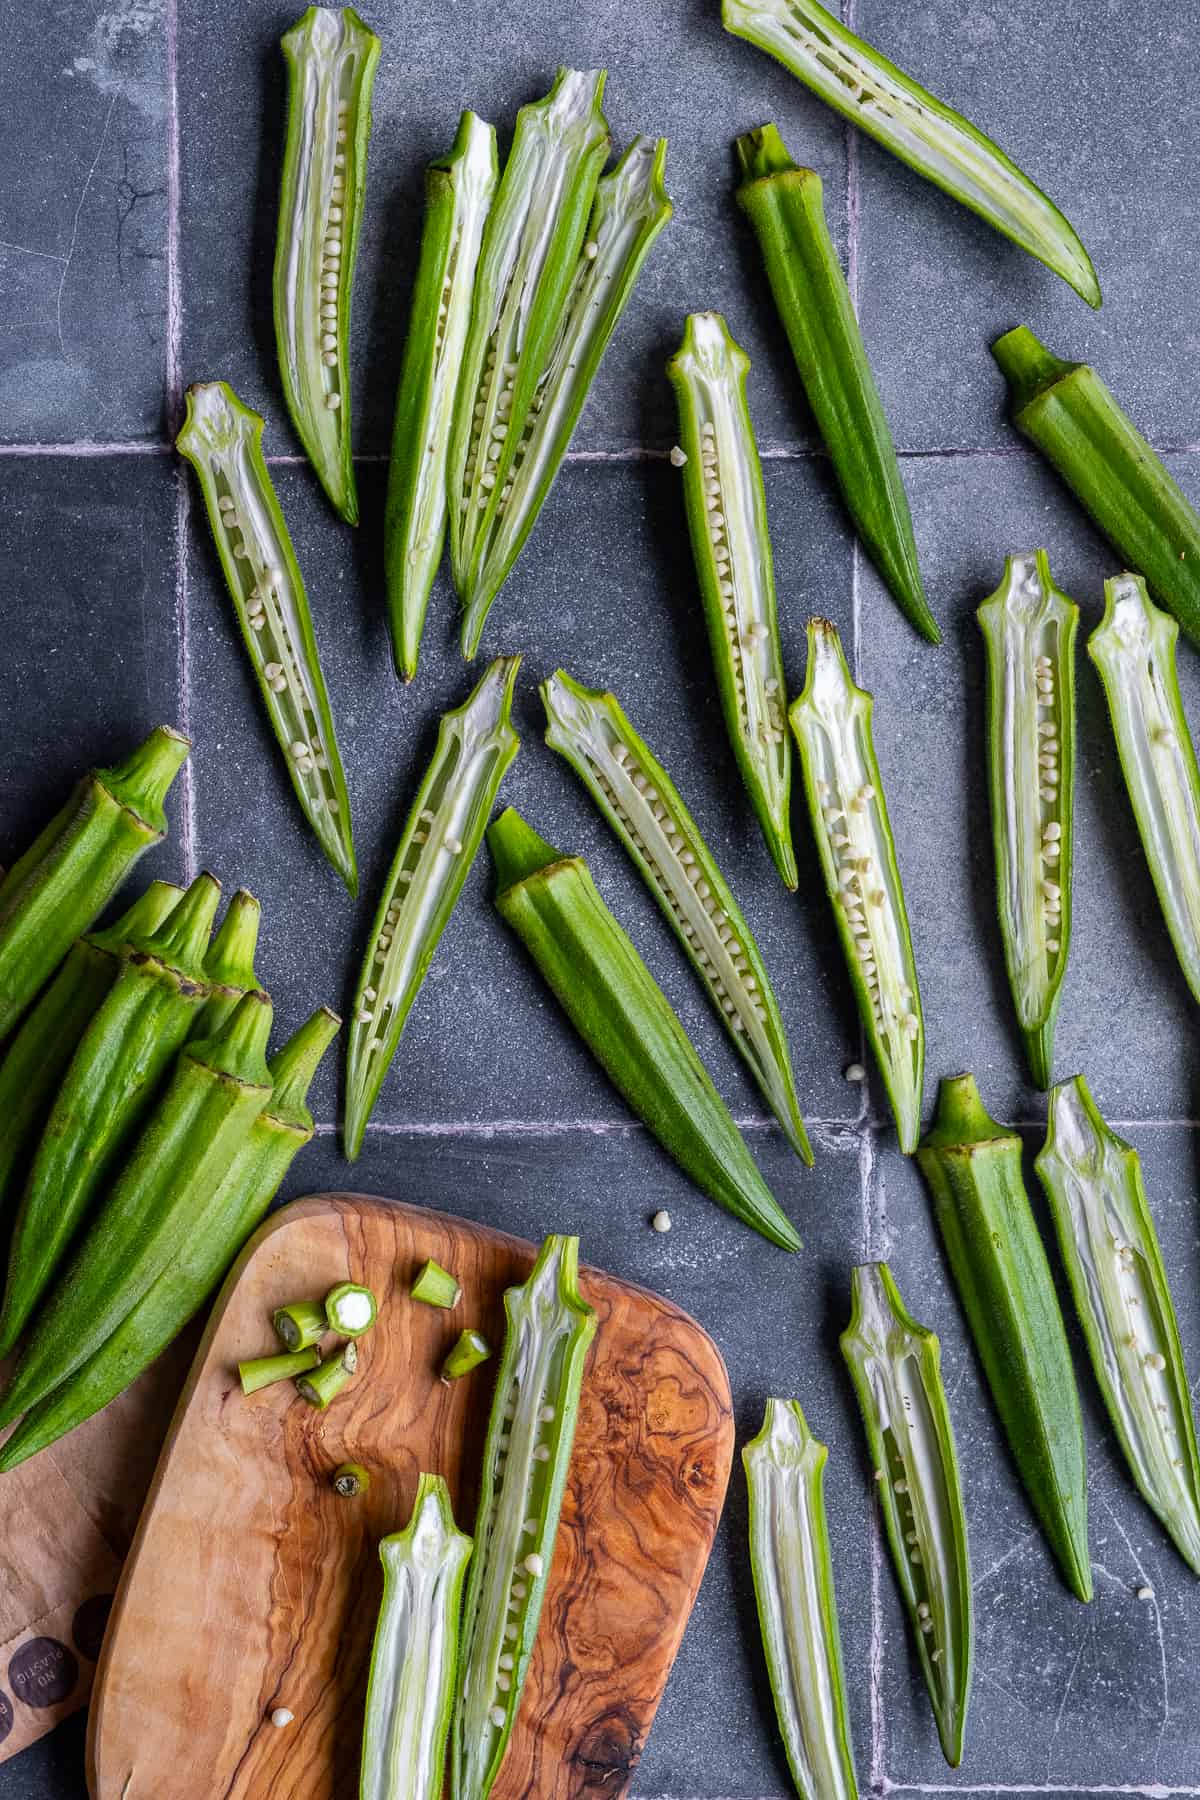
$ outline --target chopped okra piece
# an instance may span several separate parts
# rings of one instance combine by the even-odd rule
[[[325,1297],[324,1308],[328,1328],[346,1337],[355,1338],[364,1334],[375,1322],[377,1315],[377,1302],[370,1288],[350,1282],[337,1284]]]
[[[304,1348],[241,1362],[237,1367],[243,1395],[248,1396],[267,1386],[303,1375],[317,1368],[321,1361],[319,1349],[314,1345]]]
[[[308,1403],[319,1410],[325,1410],[341,1391],[357,1370],[358,1353],[355,1341],[349,1340],[342,1349],[309,1373],[301,1375],[296,1383],[297,1390]]]
[[[441,1380],[448,1384],[469,1373],[489,1359],[492,1353],[490,1345],[481,1332],[466,1327],[443,1361],[441,1373]]]
[[[455,1276],[431,1259],[423,1265],[410,1290],[413,1299],[432,1306],[446,1309],[455,1307],[461,1298],[462,1288]]]
[[[319,1342],[331,1328],[324,1305],[320,1302],[299,1301],[277,1309],[273,1315],[273,1325],[276,1333],[289,1350],[301,1350]]]

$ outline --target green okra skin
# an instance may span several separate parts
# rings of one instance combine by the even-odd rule
[[[737,138],[735,147],[742,179],[736,199],[754,227],[778,313],[786,331],[800,379],[858,535],[896,601],[914,628],[933,644],[942,638],[924,592],[909,506],[894,445],[872,372],[845,276],[825,219],[822,180],[815,170],[795,166],[772,123]]]
[[[57,1440],[118,1396],[154,1361],[209,1298],[239,1250],[264,1217],[299,1151],[312,1139],[314,1128],[306,1094],[318,1065],[339,1029],[339,1016],[322,1007],[298,1029],[268,1065],[273,1087],[271,1096],[211,1197],[203,1202],[169,1262],[107,1339],[73,1375],[27,1412],[0,1448],[0,1473],[6,1472]]]
[[[158,727],[123,764],[85,774],[64,806],[0,882],[0,1042],[8,1036],[76,940],[95,922],[139,857],[166,836],[165,796],[191,749],[188,740],[168,727]]]
[[[487,831],[498,877],[497,910],[519,936],[580,1037],[631,1108],[688,1176],[712,1199],[783,1249],[800,1249],[799,1236],[765,1184],[743,1140],[678,1019],[632,943],[602,899],[583,860],[561,856],[510,807]]]
[[[1105,614],[1086,646],[1103,682],[1122,769],[1146,859],[1178,960],[1194,997],[1200,1001],[1200,774],[1179,691],[1175,653],[1179,627],[1174,619],[1154,606],[1140,577],[1127,572],[1105,583]]]
[[[375,1323],[378,1313],[377,1302],[372,1290],[358,1283],[344,1282],[338,1284],[326,1294],[323,1305],[329,1329],[347,1337],[356,1338],[368,1331]]]
[[[448,156],[426,169],[425,217],[394,422],[385,517],[385,570],[396,673],[407,682],[415,677],[428,600],[444,547],[447,519],[447,462],[458,378],[470,322],[473,288],[483,233],[498,179],[495,129],[469,110],[462,114],[455,143]]]
[[[384,886],[359,979],[348,1037],[346,1094],[343,1140],[347,1158],[356,1159],[369,1118],[396,1051],[408,1016],[479,847],[501,781],[520,744],[511,722],[512,696],[521,657],[496,658],[462,707],[442,715],[434,755],[411,807]]]
[[[351,446],[350,317],[352,283],[364,202],[372,88],[381,45],[352,7],[310,7],[280,41],[288,72],[288,107],[273,285],[276,343],[286,402],[298,436],[333,506],[348,524],[359,522]]]
[[[175,444],[197,473],[221,564],[259,689],[301,807],[327,857],[354,897],[359,883],[351,834],[349,801],[302,576],[262,452],[263,420],[240,401],[226,382],[212,382],[188,388],[186,420]]]
[[[724,28],[774,57],[825,102],[909,166],[1064,279],[1093,307],[1101,306],[1101,294],[1093,265],[1077,233],[1062,213],[997,144],[849,30],[817,0],[721,0]]]
[[[599,364],[635,285],[649,250],[673,213],[663,185],[667,140],[640,136],[634,139],[611,173],[600,180],[582,248],[551,351],[539,377],[506,478],[486,518],[464,621],[464,642],[472,654],[490,607],[517,559],[559,471]]]
[[[566,758],[591,793],[636,864],[705,985],[707,993],[796,1152],[810,1165],[813,1157],[796,1096],[789,1049],[776,997],[756,942],[708,846],[667,773],[635,731],[613,694],[584,688],[560,668],[540,689],[548,720],[546,742]]]
[[[1051,1091],[1047,1138],[1035,1164],[1053,1214],[1060,1250],[1098,1385],[1123,1452],[1138,1488],[1193,1571],[1200,1575],[1200,1463],[1188,1379],[1168,1281],[1135,1150],[1109,1128],[1096,1107],[1083,1076],[1076,1076]]]
[[[1021,1140],[989,1117],[970,1073],[941,1080],[935,1124],[922,1140],[916,1159],[928,1186],[954,1281],[1014,1460],[1047,1539],[1073,1592],[1084,1602],[1093,1596],[1087,1537],[1086,1461],[1080,1407],[1065,1331],[1046,1255],[1032,1215],[1021,1172]]]
[[[1054,1028],[1068,957],[1070,933],[1075,741],[1074,648],[1080,610],[1052,581],[1045,551],[1008,556],[1002,585],[976,610],[987,656],[988,764],[999,919],[1009,982],[1032,1076],[1038,1088],[1048,1089],[1052,1078]]]
[[[168,1067],[190,1033],[207,994],[202,961],[221,891],[217,880],[206,872],[197,878],[158,930],[137,941],[77,1048],[51,1107],[15,1219],[3,1304],[0,1308],[0,1357],[9,1353],[38,1308],[73,1241],[93,1212],[96,1201],[155,1102]]]
[[[297,1301],[276,1309],[272,1317],[273,1328],[288,1351],[297,1351],[306,1349],[318,1343],[331,1329],[324,1304],[316,1301]]]
[[[358,1498],[370,1489],[370,1473],[362,1464],[346,1462],[340,1465],[333,1473],[330,1484],[336,1494],[341,1498]]]
[[[57,1090],[79,1044],[119,975],[123,956],[134,943],[158,928],[180,898],[182,890],[172,884],[156,880],[112,927],[77,939],[55,977],[20,1026],[0,1064],[0,1118],[5,1121],[0,1137],[0,1218],[16,1204]]]
[[[481,1365],[491,1357],[491,1347],[483,1334],[473,1328],[465,1328],[444,1359],[441,1371],[441,1380],[448,1384],[468,1374]]]
[[[338,1353],[306,1372],[300,1372],[295,1384],[300,1397],[317,1410],[326,1410],[356,1373],[358,1364],[358,1351],[355,1343],[351,1341],[343,1345]]]
[[[482,551],[524,439],[526,422],[552,349],[575,275],[596,188],[609,148],[608,128],[601,109],[605,72],[561,69],[548,97],[519,111],[512,145],[487,222],[476,276],[470,327],[462,360],[448,460],[448,491],[452,568],[459,599],[469,607]],[[463,620],[463,654],[473,656],[483,621],[468,610]]]
[[[410,1290],[411,1298],[425,1304],[444,1309],[450,1309],[457,1305],[462,1295],[462,1287],[455,1276],[432,1260],[427,1260],[420,1271]]]
[[[192,1042],[179,1055],[169,1085],[141,1132],[97,1216],[67,1264],[26,1341],[24,1352],[0,1404],[0,1420],[5,1426],[79,1370],[140,1301],[180,1249],[199,1211],[208,1205],[271,1096],[272,1082],[264,1057],[272,1016],[270,1001],[253,991],[240,1002],[225,1029],[215,1038]]]
[[[527,1282],[505,1291],[507,1329],[489,1417],[475,1530],[477,1553],[472,1562],[463,1607],[458,1689],[450,1759],[451,1800],[486,1800],[500,1770],[519,1708],[554,1556],[561,1505],[571,1458],[586,1358],[596,1327],[595,1311],[581,1296],[578,1283],[578,1238],[552,1234],[545,1239]]]
[[[925,1051],[924,1024],[906,906],[872,734],[873,697],[853,683],[836,628],[826,619],[809,620],[807,684],[788,715],[799,747],[804,786],[820,861],[864,1029],[880,1069],[896,1124],[900,1148],[907,1154],[915,1150],[920,1131]]]
[[[305,1374],[319,1367],[321,1359],[319,1350],[313,1345],[298,1350],[274,1354],[238,1363],[239,1381],[243,1395],[248,1397],[264,1388]]]
[[[681,347],[666,368],[678,405],[683,484],[690,539],[726,727],[737,765],[782,880],[793,891],[798,879],[790,828],[791,747],[786,728],[786,699],[771,550],[761,469],[745,392],[750,360],[730,336],[725,320],[718,313],[689,314]]]
[[[1026,327],[1017,327],[993,342],[992,353],[1009,385],[1012,422],[1041,451],[1118,554],[1125,567],[1144,576],[1156,601],[1172,612],[1194,643],[1200,644],[1200,518],[1159,457],[1091,366],[1054,357]]]
[[[461,1596],[474,1541],[456,1528],[448,1488],[442,1477],[421,1472],[409,1525],[379,1542],[383,1572],[383,1593],[370,1664],[361,1764],[359,1800],[441,1800],[445,1754],[454,1702]]]
[[[852,1317],[839,1342],[855,1387],[868,1439],[889,1546],[946,1760],[953,1768],[960,1764],[973,1669],[973,1605],[967,1527],[955,1444],[940,1366],[940,1347],[936,1335],[910,1317],[887,1263],[868,1263],[852,1270]]]
[[[749,1545],[759,1621],[778,1724],[796,1791],[802,1800],[855,1800],[858,1796],[823,1490],[827,1447],[812,1436],[798,1400],[768,1399],[763,1428],[742,1451],[749,1495]]]
[[[260,986],[254,964],[261,919],[261,904],[248,890],[242,889],[235,893],[205,955],[203,969],[208,995],[198,1017],[194,1035],[213,1036],[222,1028],[245,993]]]

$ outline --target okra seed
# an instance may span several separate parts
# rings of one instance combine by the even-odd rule
[[[921,1556],[918,1550],[914,1549],[909,1552],[909,1559],[912,1564],[917,1565],[921,1565]]]
[[[1054,821],[1048,821],[1043,828],[1043,838],[1052,841],[1061,838],[1061,825]]]
[[[334,159],[334,164],[335,168],[344,168],[346,161],[345,153],[336,153]]]
[[[930,1604],[926,1601],[919,1601],[917,1608],[918,1617],[924,1619],[929,1617],[931,1612]]]
[[[931,1661],[936,1662],[941,1660],[943,1653],[940,1647],[933,1650],[931,1654]]]
[[[449,854],[456,855],[461,854],[463,846],[461,840],[453,836],[447,836],[444,840],[444,847]]]
[[[933,1619],[925,1619],[921,1621],[920,1629],[923,1634],[927,1634],[932,1632],[934,1628]]]
[[[504,1636],[507,1640],[512,1641],[516,1639],[518,1632],[516,1625],[511,1621],[504,1627]]]
[[[407,885],[411,883],[413,879],[413,873],[409,870],[402,870],[398,877],[399,884]]]
[[[550,1456],[550,1451],[548,1447],[544,1445],[538,1445],[534,1450],[532,1454],[535,1461],[548,1461]]]
[[[369,985],[364,991],[364,996],[366,1000],[373,1002],[377,997],[377,990]]]
[[[553,1422],[555,1415],[555,1410],[553,1406],[547,1404],[542,1406],[539,1411],[538,1417],[540,1423],[548,1423]]]
[[[852,1062],[846,1066],[843,1072],[843,1077],[847,1082],[860,1083],[865,1080],[865,1070],[862,1064],[857,1062]],[[876,1479],[882,1479],[882,1471],[876,1471]]]
[[[536,1535],[539,1528],[539,1521],[535,1518],[529,1518],[524,1521],[522,1528],[522,1533]]]
[[[535,1552],[529,1554],[524,1560],[524,1567],[532,1577],[540,1577],[544,1571],[544,1561],[540,1554]]]
[[[1153,1588],[1146,1584],[1142,1584],[1136,1591],[1136,1599],[1143,1601],[1151,1601],[1155,1598]]]
[[[498,1665],[501,1670],[506,1671],[511,1671],[514,1666],[514,1660],[510,1653],[505,1652],[498,1658]]]
[[[307,744],[302,741],[298,740],[292,743],[291,748],[293,756],[298,760],[302,760],[307,758],[309,754],[309,748]]]
[[[594,260],[598,254],[598,245],[595,240],[590,240],[583,245],[583,253],[586,259],[590,260]]]
[[[916,1544],[918,1541],[918,1535],[916,1531],[910,1531],[905,1534],[905,1541],[910,1544]]]
[[[1060,941],[1056,939],[1047,938],[1046,943],[1046,948],[1048,952],[1053,953],[1057,952],[1060,947]]]
[[[324,365],[331,368],[336,367],[338,360],[336,352],[332,351],[326,351],[322,353],[322,361]]]
[[[1145,1356],[1144,1361],[1146,1367],[1155,1371],[1160,1371],[1166,1368],[1166,1358],[1159,1352],[1150,1352]]]
[[[506,1715],[502,1708],[496,1706],[490,1709],[489,1716],[491,1723],[497,1730],[504,1726]]]
[[[330,410],[337,410],[341,404],[341,395],[335,391],[330,391],[325,398],[326,407]]]
[[[520,1600],[524,1598],[527,1592],[527,1585],[523,1582],[517,1581],[513,1583],[511,1592],[516,1600]]]
[[[669,459],[672,465],[677,468],[683,467],[687,462],[687,455],[680,446],[674,445],[669,454]]]
[[[511,1679],[507,1674],[502,1674],[497,1677],[497,1685],[498,1691],[505,1693],[509,1692],[511,1688]]]
[[[905,1479],[899,1479],[894,1484],[894,1491],[899,1494],[906,1494],[908,1491],[908,1485]]]
[[[294,1716],[292,1711],[284,1707],[280,1707],[273,1710],[270,1716],[271,1724],[278,1729],[282,1729],[293,1722]]]

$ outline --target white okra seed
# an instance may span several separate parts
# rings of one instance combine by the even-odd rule
[[[540,1554],[535,1552],[526,1556],[523,1566],[532,1577],[540,1577],[544,1572],[544,1561]]]
[[[489,1715],[490,1721],[496,1729],[502,1728],[505,1722],[506,1715],[503,1709],[498,1706],[494,1706],[490,1711]],[[515,1627],[513,1634],[515,1637]]]

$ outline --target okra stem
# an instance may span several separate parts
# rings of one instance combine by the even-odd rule
[[[248,1397],[263,1388],[304,1374],[318,1367],[321,1359],[319,1350],[314,1345],[238,1363],[238,1373],[243,1395]]]
[[[413,1299],[432,1306],[447,1309],[457,1305],[462,1295],[462,1289],[456,1277],[432,1260],[428,1260],[423,1266],[413,1284],[410,1292]]]
[[[313,1301],[296,1301],[275,1310],[272,1320],[273,1327],[278,1337],[289,1351],[298,1352],[319,1343],[331,1328],[324,1304]]]
[[[301,1397],[316,1409],[325,1410],[339,1394],[357,1370],[358,1356],[356,1345],[352,1340],[343,1346],[340,1351],[307,1373],[299,1375],[295,1385]]]
[[[441,1380],[448,1384],[466,1375],[491,1357],[492,1351],[487,1339],[477,1330],[469,1328],[463,1330],[443,1361],[441,1372]]]
[[[370,1486],[370,1474],[360,1463],[346,1462],[338,1467],[331,1478],[331,1485],[340,1498],[356,1498],[366,1493]]]
[[[325,1297],[324,1308],[328,1328],[346,1337],[357,1338],[371,1328],[377,1318],[377,1302],[370,1288],[351,1282],[343,1282],[335,1286]]]

